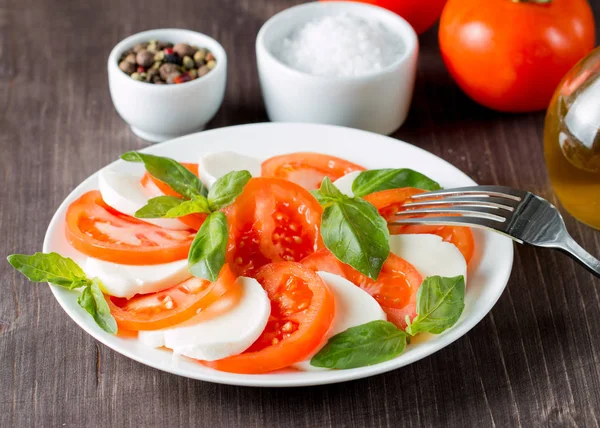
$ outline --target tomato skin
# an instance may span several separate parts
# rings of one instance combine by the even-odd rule
[[[439,40],[442,57],[451,75],[464,92],[475,101],[489,108],[506,112],[525,112],[541,110],[547,108],[556,87],[567,72],[595,46],[595,23],[591,9],[586,0],[554,0],[547,4],[516,2],[505,0],[449,0],[443,11],[440,23]]]
[[[328,249],[324,248],[303,259],[302,264],[314,271],[324,271],[344,277],[365,291],[375,299],[386,313],[389,321],[393,323],[399,328],[404,329],[406,325],[406,317],[412,320],[416,315],[416,296],[423,279],[420,273],[410,263],[394,254],[390,254],[376,280],[372,280],[348,265],[341,263]]]
[[[241,287],[237,284],[235,276],[226,263],[222,269],[217,280],[213,283],[199,278],[191,278],[169,289],[156,293],[135,296],[130,299],[117,298],[105,296],[106,300],[119,328],[129,331],[152,330],[167,328],[186,321],[195,316],[201,311],[207,312],[211,305],[217,301],[227,303],[220,310],[224,311],[235,305],[241,296]],[[200,312],[201,316],[205,314]]]
[[[472,259],[475,249],[474,238],[471,229],[467,227],[455,226],[448,226],[416,225],[389,226],[390,233],[395,234],[434,234],[442,237],[444,241],[453,243],[462,253],[467,263]],[[424,190],[413,188],[402,188],[382,191],[367,195],[364,199],[372,204],[377,208],[381,215],[389,221],[394,217],[395,213],[402,209],[403,204],[407,199],[416,194],[424,193]]]
[[[192,231],[176,231],[168,230],[144,222],[116,211],[105,204],[99,191],[90,191],[72,203],[67,209],[65,233],[68,241],[74,248],[88,256],[115,263],[135,265],[149,265],[166,263],[186,259],[190,247],[194,237]],[[158,239],[166,241],[162,245],[153,243],[153,245],[143,242],[137,245],[112,240],[96,229],[98,223],[110,224],[116,227],[123,227],[126,231],[127,236],[138,237],[132,232],[127,230],[134,230],[136,234],[156,235]]]
[[[223,210],[228,219],[229,233],[227,260],[236,274],[240,276],[253,276],[259,268],[271,262],[286,261],[299,261],[323,245],[320,233],[320,226],[322,207],[307,190],[294,183],[282,179],[261,177],[251,179],[233,204]]]
[[[447,0],[355,0],[363,3],[367,3],[387,9],[399,15],[408,21],[415,30],[417,34],[421,34],[434,25],[438,19]],[[323,1],[340,1],[338,0],[320,0]]]
[[[318,153],[304,152],[299,152],[272,157],[263,162],[261,168],[261,177],[279,178],[291,181],[309,190],[318,189],[324,177],[329,177],[332,182],[353,171],[362,171],[366,169],[361,166],[343,159],[328,155]]]
[[[201,361],[204,365],[222,371],[245,374],[257,374],[269,372],[287,367],[308,357],[321,342],[331,325],[335,312],[334,296],[325,283],[316,273],[300,264],[293,262],[280,262],[264,266],[258,271],[256,278],[267,292],[272,303],[271,317],[261,337],[244,353],[215,361]],[[287,330],[286,325],[294,325]]]

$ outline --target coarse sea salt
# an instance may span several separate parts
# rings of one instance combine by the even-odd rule
[[[351,14],[345,13],[314,19],[294,30],[277,45],[273,52],[278,59],[287,65],[299,71],[314,75],[332,77],[347,77],[358,76],[382,70],[399,59],[405,49],[400,37],[392,32],[379,22],[367,20]]]

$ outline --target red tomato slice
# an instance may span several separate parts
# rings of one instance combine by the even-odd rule
[[[116,211],[105,204],[99,191],[92,191],[83,195],[69,206],[66,215],[66,236],[71,245],[81,252],[91,257],[122,264],[139,265],[146,265],[166,263],[187,258],[188,252],[194,237],[194,232],[187,230],[168,230],[139,220]]]
[[[159,190],[161,194],[168,196],[181,197],[178,193],[174,191],[171,187],[162,181],[152,176],[146,171],[140,181],[144,188],[152,190],[152,187]],[[199,230],[207,216],[207,214],[194,214],[180,217],[179,218],[180,221],[189,227],[195,230]],[[186,163],[181,164],[197,176],[198,174],[198,164]]]
[[[296,184],[285,180],[269,178],[253,178],[246,185],[243,192],[232,205],[224,209],[229,225],[229,238],[227,260],[236,274],[240,276],[253,276],[259,268],[271,262],[286,261],[299,261],[316,250],[321,245],[320,228],[322,208],[313,196],[306,190]]]
[[[218,301],[226,305],[219,305],[219,313],[226,311],[235,305],[241,296],[241,287],[236,283],[236,278],[227,264],[225,263],[216,282],[212,283],[200,278],[191,278],[169,289],[156,293],[135,296],[128,299],[105,296],[112,314],[115,318],[119,329],[134,331],[163,329],[184,322],[195,316],[201,316],[210,310],[212,304]]]
[[[453,243],[461,252],[468,264],[474,253],[475,247],[473,235],[471,229],[467,227],[453,226],[411,225],[404,226],[390,226],[390,232],[394,234],[434,234],[442,237],[444,241]],[[378,192],[365,196],[364,199],[373,204],[384,218],[391,220],[397,212],[403,209],[403,205],[406,200],[413,195],[426,192],[424,190],[413,188],[401,188]]]
[[[407,316],[412,320],[416,315],[416,296],[423,279],[419,273],[410,263],[392,253],[385,262],[377,280],[373,280],[362,274],[350,266],[341,262],[328,250],[324,248],[303,259],[302,264],[315,271],[325,271],[344,277],[370,294],[381,306],[388,316],[388,320],[400,328],[405,329]]]
[[[366,169],[363,167],[340,158],[334,157],[329,155],[314,153],[294,153],[273,157],[268,159],[262,163],[261,176],[266,177],[282,178],[296,183],[309,190],[318,189],[323,179],[327,176],[333,181],[353,171],[362,171]]]
[[[204,361],[203,364],[218,370],[235,373],[256,374],[282,369],[307,358],[320,343],[329,329],[334,316],[334,297],[324,281],[314,272],[298,263],[290,262],[280,262],[267,265],[259,270],[256,277],[268,294],[271,301],[271,316],[263,333],[249,349],[241,354],[211,362]]]

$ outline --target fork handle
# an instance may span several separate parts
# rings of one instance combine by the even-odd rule
[[[557,248],[571,257],[591,272],[591,273],[600,278],[600,260],[597,259],[590,254],[584,249],[568,234],[557,247]]]

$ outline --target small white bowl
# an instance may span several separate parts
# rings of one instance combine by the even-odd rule
[[[419,45],[416,33],[407,21],[392,12],[376,6],[352,2],[314,2],[293,7],[276,14],[263,25],[258,34],[256,42],[257,64],[262,92],[269,118],[276,122],[307,122],[329,124],[351,127],[387,135],[392,133],[402,125],[408,113],[413,93]],[[273,51],[281,40],[303,24],[316,18],[333,15],[348,13],[369,20],[378,21],[390,31],[398,35],[404,44],[404,50],[400,58],[389,66],[379,71],[355,77],[327,77],[311,75],[291,68],[275,57]]]
[[[160,142],[201,130],[214,116],[222,104],[225,92],[227,71],[227,56],[222,46],[214,39],[201,33],[180,29],[157,29],[141,32],[126,38],[114,47],[108,58],[108,71],[110,92],[115,107],[120,116],[130,125],[133,132],[144,140],[155,142]],[[154,39],[174,43],[184,43],[206,48],[212,52],[216,60],[216,67],[203,77],[182,84],[158,85],[134,80],[118,68],[118,60],[123,53],[138,43],[147,42]]]

